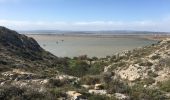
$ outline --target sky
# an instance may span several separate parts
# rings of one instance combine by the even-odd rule
[[[161,31],[170,32],[170,0],[0,0],[0,26],[5,26],[17,30],[75,30],[80,31],[111,30],[126,30],[149,31]]]

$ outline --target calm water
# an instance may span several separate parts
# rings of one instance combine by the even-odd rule
[[[143,46],[150,45],[156,42],[156,41],[149,40],[145,39],[133,38],[114,38],[90,37],[84,37],[68,36],[64,36],[46,35],[28,35],[31,37],[35,38],[41,46],[42,47],[46,50],[49,51],[55,55],[61,57],[71,57],[83,55],[87,55],[90,57],[96,56],[99,57],[104,57],[108,55],[111,55],[116,53],[121,52],[125,50],[131,50],[135,48]]]

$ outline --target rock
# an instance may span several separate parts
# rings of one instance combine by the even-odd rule
[[[101,84],[95,84],[95,85],[94,89],[97,90],[103,89],[105,87]]]
[[[1,82],[0,84],[1,86],[5,85],[6,82]]]
[[[89,85],[81,85],[83,88],[88,89],[92,87]]]
[[[163,40],[160,42],[160,45],[167,43],[169,43],[170,42],[170,38],[167,38]]]
[[[107,91],[105,90],[96,90],[92,89],[88,91],[90,94],[94,94],[105,95],[107,94]]]
[[[39,92],[46,92],[46,91],[45,87],[40,87]]]
[[[81,94],[75,91],[69,91],[65,93],[72,99],[70,100],[83,100],[81,99],[86,100],[84,96]]]
[[[104,72],[110,72],[111,70],[111,66],[113,65],[108,65],[110,66],[105,66],[104,68]]]
[[[170,79],[170,68],[164,68],[156,73],[159,75],[155,78],[156,83],[157,82],[160,82],[165,81],[169,79]]]
[[[13,72],[18,74],[29,75],[36,75],[34,73],[26,72],[19,69],[13,69],[12,73]]]
[[[24,35],[19,34],[15,31],[8,29],[4,27],[0,27],[0,43],[4,45],[4,46],[8,45],[9,46],[14,46],[18,48],[32,51],[39,52],[42,50],[42,49],[36,41],[32,38],[30,38]]]
[[[115,97],[119,100],[129,100],[129,97],[123,94],[119,93],[115,93]]]
[[[139,71],[139,69],[132,65],[130,65],[127,69],[123,70],[121,70],[120,69],[119,74],[122,79],[126,79],[130,81],[134,81],[140,78],[140,75],[138,71]]]
[[[142,86],[145,88],[148,86],[146,85]]]
[[[28,85],[28,83],[27,82],[19,81],[15,81],[11,83],[13,86],[17,86],[22,88],[23,87],[27,87]]]
[[[49,83],[49,79],[45,79],[41,81],[40,80],[40,84],[43,84],[41,85]]]
[[[72,80],[79,79],[77,77],[66,75],[58,75],[57,74],[56,79],[63,80]]]
[[[10,71],[5,72],[1,73],[1,75],[6,77],[10,77],[14,75],[14,73]]]

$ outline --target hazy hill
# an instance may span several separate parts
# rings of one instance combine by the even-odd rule
[[[160,32],[144,31],[140,31],[124,30],[112,30],[108,31],[110,30],[106,31],[71,31],[67,30],[69,31],[55,30],[29,30],[27,31],[19,31],[20,33],[27,34],[67,34],[65,35],[69,34],[67,35],[72,34],[78,34],[82,35],[80,34],[95,35],[151,35],[155,34],[160,35],[165,35],[170,34],[170,32]]]

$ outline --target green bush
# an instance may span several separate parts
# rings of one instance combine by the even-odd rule
[[[138,64],[141,66],[149,66],[147,67],[154,65],[152,63],[147,61],[148,62],[142,62]]]
[[[142,86],[144,85],[135,84],[137,85],[132,86],[128,95],[130,96],[130,100],[165,100],[166,98],[165,94],[164,96],[163,93],[161,91],[154,89],[147,89]]]
[[[112,72],[106,72],[101,75],[101,80],[104,81],[102,82],[107,84],[112,81],[112,78],[111,77],[115,74]]]
[[[150,58],[153,60],[160,59],[161,58],[160,55],[155,55]]]
[[[146,78],[142,80],[141,81],[140,83],[144,85],[149,85],[154,83],[156,81],[152,78]]]
[[[160,83],[159,84],[160,89],[167,92],[170,92],[170,80],[167,80],[167,81]]]
[[[100,78],[96,76],[92,76],[86,75],[88,76],[83,76],[80,81],[82,84],[93,85],[99,83],[100,83]]]
[[[102,62],[97,62],[93,64],[92,64],[88,70],[87,74],[94,75],[100,74],[100,73],[104,71],[104,66],[106,66],[106,63]]]
[[[163,67],[163,66],[170,67],[170,58],[166,58],[164,59],[160,59],[159,61],[159,65]]]
[[[4,86],[0,88],[0,100],[36,100],[34,99],[39,100],[43,100],[48,99],[48,95],[41,93],[38,92],[33,90],[24,88],[20,88],[12,86]],[[50,95],[49,97],[51,97]]]
[[[79,60],[74,60],[70,62],[69,67],[67,70],[67,74],[79,77],[81,77],[87,74],[88,70],[90,67],[85,61]]]
[[[65,80],[61,81],[57,79],[49,79],[49,81],[48,86],[51,87],[60,87],[64,85],[65,84],[67,83],[63,81]]]
[[[157,74],[152,71],[148,71],[148,75],[151,77],[157,77],[159,75]]]
[[[117,80],[114,80],[110,82],[105,84],[105,88],[107,89],[108,93],[112,93],[110,94],[115,93],[126,93],[124,94],[129,93],[130,89],[128,85],[126,83],[119,81],[121,80],[115,79]]]
[[[110,97],[102,95],[92,95],[87,99],[90,100],[118,100],[114,97]]]

